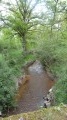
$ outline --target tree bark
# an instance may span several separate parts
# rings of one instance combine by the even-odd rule
[[[24,33],[22,41],[22,43],[23,50],[24,56],[27,52],[27,46],[26,35]]]

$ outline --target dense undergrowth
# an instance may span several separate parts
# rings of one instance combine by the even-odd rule
[[[46,39],[44,36],[44,41],[42,45],[41,46],[43,47],[40,47],[40,45],[38,46],[42,49],[39,49],[38,53],[39,53],[38,55],[40,60],[44,67],[44,68],[48,68],[55,78],[56,79],[56,83],[54,87],[55,100],[56,104],[62,103],[67,104],[67,38],[66,40],[67,36],[66,34],[62,34],[64,35],[63,37],[62,35],[60,32],[56,33],[57,32],[53,33],[53,35],[51,39]],[[55,37],[58,36],[57,38]],[[57,34],[59,35],[56,35]]]
[[[10,41],[2,36],[1,35],[0,44],[0,111],[4,112],[9,111],[10,108],[15,107],[16,104],[15,103],[14,97],[16,93],[16,80],[18,76],[19,76],[21,72],[20,70],[21,66],[21,62],[19,58],[20,55],[21,57],[21,52],[19,48],[17,48],[16,43],[15,45],[13,41],[14,40]]]
[[[20,38],[15,37],[17,38],[12,38],[11,40],[10,35],[11,34],[7,35],[7,33],[10,33],[6,30],[4,30],[6,31],[1,34],[0,43],[0,110],[2,113],[6,113],[11,109],[12,109],[17,106],[17,103],[15,99],[15,96],[17,92],[17,84],[16,84],[18,79],[24,74],[23,66],[29,61],[33,60],[32,59],[34,60],[36,58],[32,55],[28,55],[25,57],[23,56],[22,45],[20,40],[18,39]]]

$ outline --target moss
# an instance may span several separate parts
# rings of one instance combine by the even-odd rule
[[[11,116],[4,118],[0,119],[1,120],[20,120],[18,119],[22,117],[23,118],[25,119],[23,120],[67,120],[67,106],[56,106],[58,107],[53,107],[46,109],[44,108],[33,112],[23,113]]]

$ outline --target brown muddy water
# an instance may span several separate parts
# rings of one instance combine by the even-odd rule
[[[43,96],[46,96],[50,88],[54,85],[54,81],[50,78],[46,72],[47,71],[44,71],[42,66],[40,62],[38,61],[35,62],[35,63],[28,68],[28,74],[30,75],[30,79],[23,85],[20,86],[18,93],[19,94],[17,98],[18,102],[18,106],[17,109],[12,112],[12,114],[24,113],[25,112],[33,111],[39,109],[42,105],[43,107],[43,101],[44,103],[43,98]]]

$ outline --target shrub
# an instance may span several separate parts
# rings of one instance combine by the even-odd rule
[[[49,69],[56,78],[57,76],[57,81],[54,88],[55,88],[54,92],[55,96],[55,100],[56,104],[62,103],[62,102],[66,104],[67,104],[67,41],[66,39],[62,39],[61,35],[59,39],[52,38],[54,39],[52,39],[44,40],[43,44],[41,45],[39,46],[41,46],[39,50],[38,48],[38,54],[39,52],[38,56],[40,60],[44,67],[48,67]]]
[[[14,105],[15,101],[15,98],[14,97],[16,93],[16,89],[14,80],[15,76],[13,74],[12,69],[9,68],[4,58],[5,57],[0,54],[0,111],[4,112],[8,111],[11,107],[14,107],[15,103]]]

